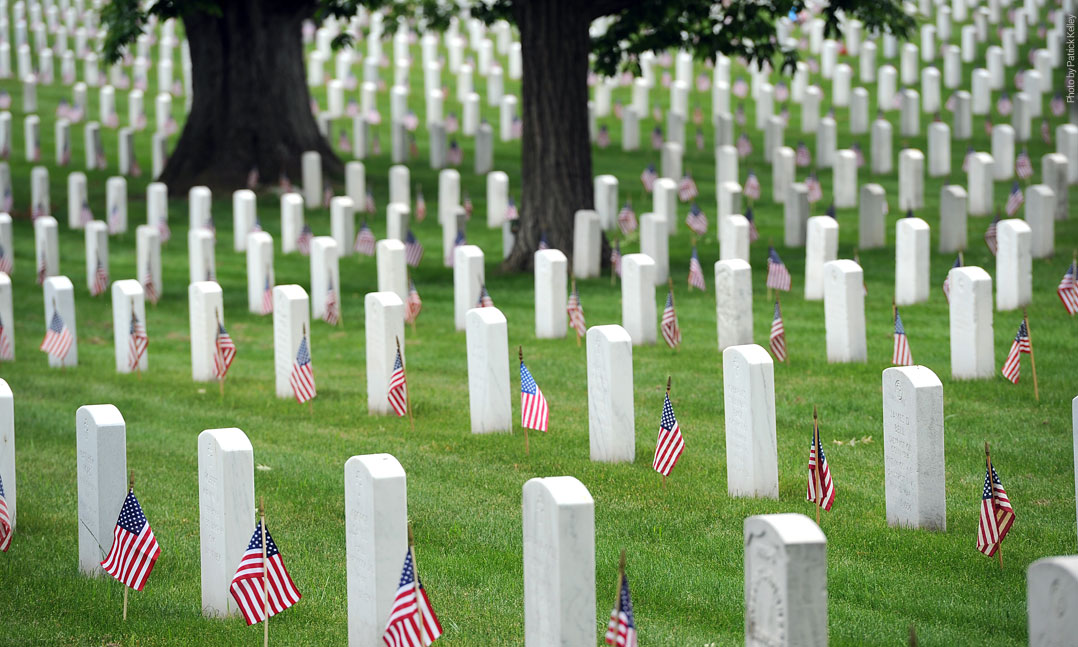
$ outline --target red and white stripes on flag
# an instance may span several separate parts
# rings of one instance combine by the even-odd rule
[[[776,360],[781,362],[785,362],[787,358],[787,349],[785,335],[784,324],[781,313],[779,301],[775,301],[774,315],[770,331],[769,339],[771,352]]]
[[[234,359],[236,352],[236,347],[232,339],[221,322],[218,322],[218,330],[215,339],[215,346],[214,361],[215,377],[219,379],[224,379]]]
[[[294,395],[299,403],[304,403],[316,397],[316,390],[307,337],[303,336],[290,376],[290,382]]]
[[[261,311],[262,315],[267,315],[273,313],[273,299],[271,282],[270,281],[269,268],[267,268],[264,281],[264,288],[262,292]]]
[[[1057,293],[1069,315],[1075,315],[1078,311],[1078,262],[1073,262],[1068,268],[1057,289]]]
[[[912,356],[906,333],[899,313],[896,306],[894,321],[894,342],[892,364],[898,366],[913,366]]]
[[[678,186],[678,191],[679,199],[683,202],[688,202],[696,198],[699,194],[697,186],[690,173],[686,173],[680,180]]]
[[[684,449],[684,441],[669,398],[669,392],[667,392],[661,417],[659,432],[655,454],[653,461],[653,468],[665,477],[672,471]]]
[[[141,358],[145,353],[148,347],[148,336],[145,327],[138,319],[136,313],[132,312],[129,335],[129,369],[134,370],[138,369]]]
[[[672,348],[677,348],[681,342],[681,333],[673,301],[672,291],[669,291],[665,307],[662,316],[660,327],[662,335],[667,344]]]
[[[410,548],[406,555],[398,588],[382,638],[387,647],[428,647],[442,634],[442,628],[431,606],[425,590],[415,571],[413,556]]]
[[[1012,185],[1012,189],[1005,206],[1005,209],[1008,216],[1015,216],[1024,202],[1024,195],[1017,181],[1014,181]]]
[[[406,306],[405,319],[407,323],[414,323],[422,309],[422,301],[413,281],[410,281],[409,291],[405,305]]]
[[[1023,319],[1007,356],[1001,370],[1003,376],[1013,383],[1017,385],[1020,375],[1020,355],[1024,353],[1027,354],[1032,354],[1031,344],[1025,320]]]
[[[13,533],[4,490],[3,485],[2,478],[0,478],[0,552],[6,552],[11,544]]]
[[[541,390],[522,360],[520,366],[521,394],[521,424],[523,428],[533,429],[546,432],[549,419],[549,410],[547,402]]]
[[[568,297],[567,310],[570,325],[576,332],[579,337],[586,335],[586,325],[584,313],[577,289],[574,283],[572,294]]]
[[[333,286],[332,281],[330,281],[325,300],[323,315],[323,320],[330,325],[336,326],[340,319],[340,309],[336,291]]]
[[[156,304],[159,299],[159,295],[155,286],[152,273],[149,267],[147,267],[147,271],[143,278],[142,286],[144,290],[145,298],[148,301],[152,304]]]
[[[810,447],[808,467],[807,501],[813,502],[821,508],[829,511],[833,504],[835,496],[834,485],[830,474],[829,467],[819,436],[818,431],[814,430],[812,443]]]
[[[229,589],[248,625],[253,625],[266,619],[267,597],[264,593],[268,593],[268,610],[271,617],[294,605],[301,597],[284,564],[278,548],[267,530],[265,534],[265,555],[263,555],[263,522],[259,521],[230,585]]]
[[[405,371],[402,359],[400,348],[397,348],[393,372],[390,378],[387,395],[388,401],[391,407],[398,416],[403,416],[407,414],[407,388]]]
[[[91,296],[98,296],[102,294],[107,290],[109,282],[109,276],[106,268],[104,267],[99,257],[97,262],[93,280],[90,291]]]
[[[702,291],[706,291],[706,286],[701,264],[700,263],[696,247],[693,246],[690,259],[689,270],[687,282],[690,289],[694,287]]]
[[[66,356],[72,345],[74,340],[72,335],[62,318],[57,311],[54,311],[48,328],[39,349],[44,352],[57,359],[62,361]]]
[[[617,220],[620,229],[623,235],[627,235],[635,232],[638,227],[638,222],[634,211],[633,211],[630,203],[627,201],[618,213]]]
[[[9,329],[5,327],[1,318],[0,320],[0,361],[10,361],[14,360],[14,354]]]
[[[1006,492],[994,467],[986,467],[986,475],[982,493],[979,524],[976,546],[979,551],[988,556],[994,555],[1013,524],[1015,515]]]
[[[767,261],[767,272],[766,287],[782,291],[790,291],[792,286],[792,280],[791,275],[774,248],[770,247]]]
[[[128,492],[122,507],[114,531],[114,539],[109,553],[100,564],[104,571],[127,586],[136,590],[142,590],[162,550],[132,490]]]

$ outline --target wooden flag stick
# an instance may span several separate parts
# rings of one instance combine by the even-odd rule
[[[1032,370],[1035,394],[1035,398],[1039,403],[1039,393],[1037,375],[1035,364],[1035,359],[1032,338],[1028,321],[1028,316],[1025,309],[1023,309],[1023,316],[1030,347],[1031,365]]]
[[[960,266],[964,266],[964,254],[962,250],[959,250],[958,255]]]
[[[918,641],[915,627],[912,623],[909,628],[909,647],[918,647]]]
[[[124,583],[123,608],[123,613],[122,617],[123,621],[126,621],[127,615],[129,587]],[[133,492],[133,487],[134,481],[133,472],[129,472],[129,492]]]
[[[414,549],[414,537],[411,525],[409,522],[408,527],[408,549],[411,556],[413,564],[414,590],[416,598],[416,609],[415,622],[420,631],[421,645],[428,645],[425,623],[419,603],[420,588],[420,577],[418,573],[418,567]]]
[[[817,409],[814,404],[813,414],[814,444],[813,450],[816,456],[815,463],[816,466],[814,472],[815,487],[816,521],[818,526],[820,522],[820,510],[823,500],[822,485],[820,477],[820,459],[819,450],[820,444]]]
[[[993,504],[993,515],[995,514],[996,496],[994,486],[993,470],[990,456],[989,443],[985,442],[986,465]],[[1002,537],[997,546],[997,552],[999,559],[1000,570],[1003,570],[1002,545]]]
[[[264,647],[268,647],[268,629],[269,615],[268,611],[269,607],[268,592],[268,563],[266,541],[266,535],[265,512],[264,501],[260,498],[261,541],[262,547],[263,573],[264,618],[263,620],[264,626]]]
[[[522,419],[522,428],[524,433],[525,441],[525,447],[526,455],[530,455],[529,437],[528,432],[528,427],[524,425]],[[518,356],[522,367],[523,365],[523,359],[522,346],[518,346]]]
[[[405,384],[406,406],[409,416],[411,427],[411,431],[414,432],[414,419],[412,409],[410,403],[410,395],[407,383],[407,376],[405,371]],[[402,366],[402,372],[404,369],[404,364],[403,355],[401,355],[401,345],[398,337],[396,337],[397,353],[401,356]]]

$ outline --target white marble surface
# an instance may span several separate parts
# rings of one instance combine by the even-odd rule
[[[593,462],[633,462],[635,455],[635,428],[632,355],[632,341],[627,331],[619,325],[601,325],[589,328],[587,332],[587,361],[590,457]]]
[[[239,614],[239,608],[229,592],[229,585],[255,528],[255,498],[253,448],[246,434],[238,428],[206,429],[198,435],[199,512],[201,582],[201,610],[205,617],[223,617]]]
[[[898,193],[898,209],[903,215],[908,210],[918,210],[924,207],[924,155],[920,150],[912,149],[903,149],[899,154]]]
[[[824,296],[824,277],[823,270],[824,264],[837,258],[839,230],[839,225],[836,219],[826,216],[813,216],[808,219],[807,225],[805,275],[804,284],[804,300],[821,300]]]
[[[52,276],[46,279],[43,287],[44,303],[44,326],[43,331],[48,329],[54,312],[58,311],[72,338],[71,345],[65,357],[61,360],[49,354],[47,363],[51,367],[73,367],[78,365],[78,336],[73,284],[66,276]]]
[[[109,259],[108,228],[107,223],[97,220],[86,223],[84,235],[85,241],[85,276],[87,290],[92,292],[95,281],[97,265],[99,260],[107,274],[109,270]]]
[[[189,189],[188,195],[189,229],[198,229],[206,227],[210,218],[211,213],[212,193],[208,187],[204,186],[196,186]]]
[[[795,248],[805,246],[807,234],[807,222],[810,211],[810,204],[808,200],[807,188],[802,182],[792,182],[788,188],[784,208],[784,242],[787,247]],[[864,204],[862,200],[862,209]]]
[[[646,255],[654,261],[654,270],[652,274],[652,280],[656,286],[665,285],[670,274],[669,243],[668,224],[666,216],[653,213],[645,213],[640,215],[640,253]]]
[[[408,277],[405,250],[405,245],[399,240],[387,240],[378,241],[376,248],[377,283],[379,292],[394,292],[403,303],[408,297]]]
[[[488,228],[500,227],[505,220],[505,214],[508,206],[509,190],[509,177],[504,171],[493,171],[487,174],[486,190],[487,200],[487,224]]]
[[[630,335],[634,345],[655,344],[657,337],[657,319],[654,282],[655,262],[643,253],[623,255],[621,284],[622,292],[622,325]]]
[[[524,630],[526,647],[587,646],[596,644],[595,551],[594,500],[584,485],[573,476],[533,478],[523,485]]]
[[[564,338],[567,332],[568,260],[559,249],[548,249],[534,252],[534,288],[535,334],[537,338]]]
[[[1055,222],[1057,210],[1056,205],[1056,195],[1052,188],[1046,184],[1040,184],[1029,187],[1026,191],[1025,220],[1031,230],[1031,252],[1032,258],[1048,258],[1054,255]]]
[[[246,251],[247,247],[248,235],[251,231],[257,219],[257,205],[255,193],[248,189],[241,189],[233,192],[232,198],[233,204],[233,245],[234,251],[241,252]]]
[[[1078,632],[1078,555],[1040,558],[1027,568],[1027,606],[1030,647],[1055,647],[1072,644]]]
[[[328,294],[329,286],[332,285],[336,295],[339,311],[342,303],[339,263],[339,248],[336,241],[332,237],[326,236],[317,236],[312,239],[309,259],[310,275],[310,299],[313,319],[320,319],[324,316]]]
[[[312,339],[310,333],[310,317],[309,298],[306,292],[300,285],[278,285],[273,288],[274,310],[273,316],[274,342],[275,389],[277,397],[288,399],[294,397],[290,381],[291,373],[305,330],[308,342],[308,347],[313,357]]]
[[[748,220],[743,215],[735,213],[721,218],[719,223],[720,233],[720,260],[740,260],[750,262],[750,226]]]
[[[275,283],[274,268],[273,239],[271,235],[264,231],[248,233],[246,245],[245,243],[247,280],[248,308],[251,313],[258,315],[263,314],[262,302],[267,280],[271,290]]]
[[[281,215],[281,251],[285,254],[298,251],[297,241],[305,222],[303,199],[301,194],[290,192],[281,195],[280,201]]]
[[[959,185],[946,185],[941,188],[940,203],[939,247],[940,253],[954,253],[967,248],[967,212],[968,198],[966,190]]]
[[[214,280],[216,274],[215,261],[214,238],[213,232],[205,228],[193,228],[188,231],[188,247],[189,283]]]
[[[946,486],[945,479],[943,386],[936,374],[925,366],[890,367],[883,371],[883,426],[887,523],[892,526],[946,531]]]
[[[344,257],[352,255],[354,251],[355,229],[355,206],[351,198],[346,196],[334,196],[330,202],[330,226],[331,234],[337,245],[339,256]],[[361,204],[365,204],[365,199]]]
[[[322,162],[320,153],[316,151],[305,151],[301,158],[301,182],[303,199],[306,207],[311,209],[318,208],[322,203],[323,182],[322,173]]]
[[[389,454],[353,455],[344,465],[348,624],[348,643],[350,647],[367,647],[379,643],[394,600],[408,543],[407,530],[407,488],[405,471],[396,458]]]
[[[404,329],[404,302],[394,291],[381,291],[367,294],[364,301],[366,365],[368,414],[387,414],[394,413],[388,402],[388,389],[395,362],[398,339],[400,344],[402,358],[406,364]]]
[[[453,280],[454,286],[454,321],[456,330],[464,330],[466,325],[466,313],[477,305],[481,288],[485,281],[484,255],[482,249],[475,245],[464,245],[454,248]]]
[[[917,304],[929,299],[930,248],[930,229],[928,223],[917,217],[903,217],[896,222],[895,251],[895,303],[899,306]]]
[[[508,432],[512,430],[512,412],[510,396],[508,338],[507,320],[500,310],[491,307],[469,309],[466,314],[466,338],[471,429],[472,433]]]
[[[199,281],[188,285],[191,360],[192,378],[195,382],[216,380],[215,372],[216,336],[218,329],[218,322],[224,323],[223,294],[220,284],[212,281]]]
[[[863,272],[860,266],[852,260],[837,260],[826,263],[824,267],[824,301],[827,355],[829,362],[865,362],[867,358],[864,305],[864,289]]]
[[[988,215],[992,213],[994,196],[993,177],[993,171],[994,159],[989,153],[977,152],[969,156],[968,187],[969,206],[968,211],[969,215],[978,216]]]
[[[828,642],[827,540],[820,528],[809,518],[801,514],[783,513],[748,517],[744,522],[744,590],[746,647],[826,647]]]
[[[723,352],[723,391],[728,490],[729,495],[778,499],[778,475],[773,360],[767,351],[758,344],[727,347]]]
[[[60,272],[60,263],[58,237],[58,225],[56,219],[50,216],[43,216],[34,220],[35,244],[34,258],[32,264],[35,274],[43,259],[46,268],[45,277],[57,276]]]
[[[1017,219],[1006,219],[999,222],[997,228],[997,236],[998,246],[996,258],[996,310],[1001,311],[1015,310],[1032,303],[1032,260],[1031,253],[1032,231],[1025,221]]]
[[[116,371],[120,373],[132,372],[130,362],[131,356],[130,347],[132,310],[145,330],[149,331],[145,313],[144,291],[139,281],[132,279],[125,279],[113,282],[111,287],[114,341],[114,350]],[[149,348],[147,346],[140,359],[137,370],[146,371],[148,367]]]
[[[857,206],[858,192],[858,171],[856,155],[853,150],[844,149],[836,152],[833,168],[833,188],[834,204],[836,208],[851,208]]]
[[[618,190],[619,186],[618,179],[612,175],[605,174],[596,176],[593,181],[593,186],[595,211],[599,214],[601,228],[607,230],[616,226],[616,217],[619,209],[618,200]]]
[[[13,293],[11,279],[7,274],[0,272],[0,323],[2,323],[4,328],[4,333],[8,340],[11,356],[9,361],[14,361],[16,357],[16,330],[13,324],[14,320],[13,311]]]
[[[13,530],[17,528],[17,484],[16,471],[15,438],[14,397],[9,384],[0,377],[0,480],[3,484],[10,526]]]
[[[126,424],[119,410],[111,404],[81,406],[76,413],[76,434],[78,507],[79,569],[82,574],[94,576],[104,574],[100,564],[112,546],[114,529],[127,493],[128,479],[126,453]]]
[[[718,350],[722,351],[729,347],[753,343],[753,322],[751,266],[742,259],[717,261],[714,266]]]
[[[994,358],[992,278],[981,268],[969,266],[950,269],[949,329],[952,379],[994,378],[997,369]]]
[[[678,199],[677,180],[681,178],[672,178],[664,175],[654,182],[652,196],[652,213],[666,217],[668,233],[673,234],[676,228],[676,222],[678,214]]]

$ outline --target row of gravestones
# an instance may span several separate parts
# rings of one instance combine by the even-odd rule
[[[525,644],[539,646],[558,644],[594,644],[596,636],[594,501],[584,484],[572,477],[534,478],[523,485]],[[796,513],[748,517],[744,524],[745,632],[747,645],[826,645],[828,634],[826,537],[810,519]],[[380,636],[391,607],[408,538],[406,473],[391,454],[355,455],[345,463],[346,548],[349,645],[372,645]],[[198,454],[202,613],[209,618],[237,613],[227,587],[255,525],[254,448],[239,428],[206,430],[198,436]],[[928,478],[942,475],[942,388],[927,369],[915,367],[884,372],[885,399],[888,519],[891,524],[943,528],[942,482],[928,483]],[[109,549],[95,538],[104,537],[107,544],[127,490],[126,423],[114,405],[81,406],[76,415],[79,551],[79,570],[90,576],[101,575],[100,559]],[[1030,645],[1066,645],[1078,627],[1078,556],[1045,558],[1029,566],[1027,586]],[[0,468],[13,530],[17,528],[17,489],[14,448],[14,397],[6,382],[0,381]],[[1075,438],[1078,442],[1078,397],[1074,403]],[[920,475],[926,467],[939,474]]]

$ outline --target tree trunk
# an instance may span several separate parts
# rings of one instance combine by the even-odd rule
[[[590,17],[586,13],[590,3],[579,0],[520,0],[514,3],[515,18],[521,34],[523,72],[522,91],[522,145],[520,221],[514,248],[502,267],[509,270],[530,270],[541,236],[545,235],[550,246],[572,255],[575,210],[593,207],[593,183],[587,107],[588,97],[587,85]]]
[[[159,179],[175,194],[181,194],[197,184],[225,190],[246,187],[249,171],[257,169],[263,183],[276,183],[282,172],[299,183],[302,152],[316,150],[321,153],[325,173],[339,177],[344,173],[341,162],[319,131],[310,107],[310,98],[306,81],[301,28],[303,20],[311,16],[316,6],[315,0],[232,0],[220,3],[220,16],[194,11],[182,16],[191,54],[193,93],[192,105],[182,133]]]

